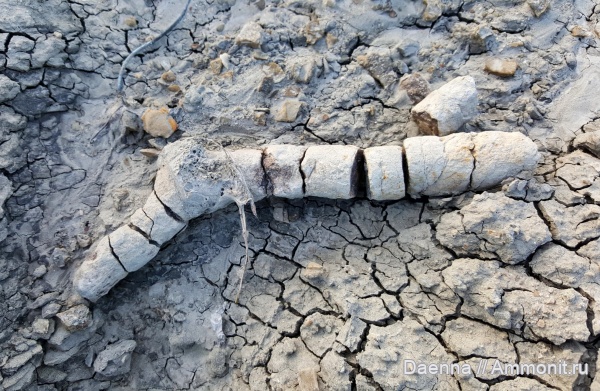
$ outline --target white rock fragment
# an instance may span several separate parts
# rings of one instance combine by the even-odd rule
[[[301,198],[305,195],[303,189],[304,183],[300,169],[300,165],[308,147],[289,145],[273,145],[268,147],[264,150],[263,163],[269,183],[268,188],[269,194],[278,197],[288,198],[290,199]]]
[[[357,196],[358,174],[357,168],[360,149],[354,146],[340,145],[323,145],[309,147],[302,162],[301,167],[304,178],[306,196],[313,196],[334,199],[349,199]]]
[[[159,245],[163,244],[169,240],[185,227],[186,223],[167,211],[153,191],[148,198],[145,205],[132,214],[130,222],[145,233],[148,237]]]
[[[581,134],[576,137],[573,142],[573,146],[576,148],[582,148],[589,151],[596,156],[600,158],[600,131],[590,132]]]
[[[248,46],[252,48],[257,48],[261,45],[263,38],[263,29],[258,23],[254,22],[249,22],[243,26],[241,30],[237,36],[235,40],[235,44],[242,46]]]
[[[76,289],[81,296],[89,300],[94,302],[107,293],[115,285],[128,274],[113,254],[107,236],[99,241],[94,251],[84,262],[75,273],[73,282]]]
[[[509,177],[527,178],[536,167],[540,157],[536,144],[529,137],[517,132],[504,132],[490,131],[476,134],[473,138],[474,146],[473,155],[476,161],[471,181],[471,190],[484,190],[497,185]]]
[[[367,187],[367,198],[374,200],[397,200],[405,197],[405,182],[403,167],[403,156],[402,147],[398,146],[382,146],[364,149],[364,153]]]
[[[20,87],[18,83],[12,80],[6,76],[0,74],[0,103],[4,102],[9,101],[17,96],[21,92]]]
[[[472,151],[474,147],[472,134],[461,133],[443,137],[427,136],[410,138],[404,141],[404,146],[408,170],[408,194],[412,197],[450,195],[460,194],[468,190],[470,186],[471,176],[474,167]]]
[[[461,128],[463,124],[475,117],[477,110],[478,101],[477,92],[475,81],[472,76],[463,76],[454,79],[428,95],[412,109],[412,117],[423,133],[433,135],[444,136],[455,132]]]
[[[109,241],[114,253],[123,266],[128,272],[132,272],[138,270],[151,260],[158,252],[160,248],[157,244],[150,242],[148,238],[143,235],[129,226],[125,224],[109,235]]]
[[[249,149],[241,149],[230,152],[232,158],[234,162],[238,167],[244,176],[247,185],[253,197],[255,202],[261,200],[267,196],[267,182],[265,172],[262,165],[263,153],[261,150]]]
[[[94,371],[110,378],[122,375],[128,373],[131,368],[131,354],[137,345],[137,343],[133,340],[123,340],[107,346],[103,351],[99,353],[93,364]]]

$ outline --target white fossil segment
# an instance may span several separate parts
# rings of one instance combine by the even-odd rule
[[[124,225],[109,235],[109,241],[114,253],[122,265],[128,272],[132,272],[138,270],[151,260],[156,255],[160,249],[158,245],[149,241],[149,239],[128,225]]]
[[[427,136],[410,138],[404,141],[404,147],[408,170],[408,194],[412,197],[446,195],[452,195],[462,193],[469,189],[470,177],[473,170],[473,157],[471,151],[474,145],[472,141],[472,135],[467,133],[459,133],[445,137]]]
[[[104,236],[97,244],[93,252],[77,270],[74,276],[73,283],[76,289],[82,297],[92,301],[96,301],[101,297],[108,293],[109,290],[121,280],[126,277],[128,273],[122,266],[113,254],[109,241],[108,236]]]
[[[264,149],[263,164],[269,183],[268,194],[278,197],[293,199],[304,197],[304,183],[300,168],[300,164],[308,147],[303,146],[285,145],[270,145]]]
[[[144,206],[136,211],[131,217],[130,222],[136,227],[146,234],[151,240],[155,241],[158,245],[162,245],[173,237],[178,232],[185,227],[186,223],[180,219],[172,215],[167,211],[153,191],[148,198]]]
[[[473,138],[474,146],[473,155],[475,159],[475,167],[471,181],[471,190],[483,190],[495,186],[508,177],[529,177],[531,173],[536,167],[541,156],[538,151],[537,145],[528,137],[518,132],[504,132],[490,131],[476,134]]]
[[[221,146],[198,138],[187,138],[166,146],[161,154],[160,161],[161,167],[157,174],[154,187],[158,199],[183,220],[187,221],[206,213],[211,213],[228,205],[236,199],[246,201],[250,198],[245,185],[239,178],[238,171]]]
[[[420,102],[411,109],[412,117],[423,133],[432,135],[443,136],[453,133],[460,129],[465,123],[475,117],[477,113],[478,98],[475,80],[470,76],[464,76],[455,78],[438,89],[432,92],[428,95]]]
[[[440,138],[433,136],[416,137],[405,140],[404,145],[409,176],[407,193],[412,197],[454,195],[470,190],[484,190],[500,184],[503,180],[511,177],[528,178],[535,168],[540,157],[536,144],[526,136],[520,133],[490,131],[481,133],[459,133]]]
[[[364,149],[364,158],[366,174],[366,184],[367,198],[374,200],[397,200],[405,197],[405,182],[403,167],[403,154],[402,147],[398,146],[378,146]]]
[[[266,175],[263,166],[263,153],[261,150],[251,149],[241,149],[239,150],[231,151],[230,154],[234,162],[239,168],[253,197],[254,201],[256,202],[267,197],[267,184]]]
[[[358,176],[358,159],[360,159],[360,149],[354,146],[342,145],[321,145],[319,146],[312,146],[308,148],[301,164],[301,169],[304,176],[305,190],[305,195],[334,199],[349,199],[357,196]]]

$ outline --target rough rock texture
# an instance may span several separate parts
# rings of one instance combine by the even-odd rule
[[[415,198],[422,196],[439,196],[460,194],[468,190],[484,190],[497,185],[509,177],[529,177],[534,170],[540,157],[534,142],[519,133],[495,132],[486,132],[477,134],[461,133],[439,138],[434,136],[415,137],[405,140],[404,149],[406,156],[408,176],[408,194]]]
[[[110,378],[128,373],[131,368],[131,354],[137,345],[137,343],[133,340],[123,340],[108,346],[102,351],[98,355],[94,361],[93,365],[94,371],[102,375]]]
[[[364,149],[364,161],[366,173],[367,189],[367,198],[375,200],[396,200],[404,198],[406,194],[405,189],[405,182],[403,164],[404,157],[402,148],[398,146],[383,146]]]
[[[304,183],[301,172],[300,165],[304,157],[307,148],[302,146],[284,145],[275,145],[266,147],[263,153],[263,164],[268,180],[268,194],[278,197],[291,198],[301,198],[305,195],[303,189]]]
[[[93,251],[82,265],[77,270],[74,276],[73,283],[76,289],[80,295],[92,301],[96,301],[100,297],[105,295],[116,283],[125,277],[128,273],[113,253],[110,245],[109,238],[107,236],[97,243]]]
[[[358,167],[359,161],[362,157],[361,153],[357,147],[353,146],[312,146],[307,149],[301,164],[301,169],[304,182],[306,196],[313,196],[334,199],[349,199],[357,196],[357,189],[360,172]]]
[[[428,95],[416,105],[411,110],[413,120],[418,124],[420,130],[425,134],[429,134],[443,136],[456,132],[468,121],[474,118],[477,113],[478,98],[476,85],[474,77],[465,76],[453,79]]]

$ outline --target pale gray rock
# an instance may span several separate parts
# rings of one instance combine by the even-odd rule
[[[441,243],[454,251],[461,256],[468,256],[472,253],[484,258],[495,258],[509,264],[514,264],[522,262],[539,247],[551,240],[550,232],[532,204],[512,199],[501,193],[486,193],[473,197],[472,202],[460,210],[443,215],[437,227],[436,237]]]
[[[70,331],[75,331],[83,329],[88,327],[92,321],[92,315],[87,306],[82,304],[69,308],[68,310],[61,312],[56,315],[63,325]]]
[[[597,238],[600,227],[600,206],[591,204],[568,206],[566,207],[554,200],[549,200],[540,202],[539,207],[544,219],[548,222],[553,239],[567,246],[572,248],[587,240]]]
[[[600,158],[600,131],[589,132],[580,134],[576,136],[573,142],[573,147],[584,149],[595,155],[595,156]]]
[[[263,157],[263,151],[254,149],[241,149],[230,152],[232,159],[244,176],[245,181],[252,195],[255,202],[257,202],[267,197],[267,180],[262,161]]]
[[[404,141],[404,147],[408,170],[408,193],[411,197],[448,195],[459,194],[468,190],[470,185],[472,172],[474,167],[472,151],[474,147],[471,134],[460,133],[444,137],[429,136],[409,138]]]
[[[530,340],[546,339],[557,345],[569,340],[587,341],[590,334],[586,324],[588,300],[573,289],[560,289],[552,288],[527,275],[522,268],[500,267],[500,262],[461,258],[453,261],[450,266],[442,271],[443,278],[450,288],[463,299],[462,314],[519,334]]]
[[[4,75],[0,75],[0,103],[4,102],[9,101],[17,96],[20,91],[20,87],[18,83],[12,80]]]
[[[357,168],[360,150],[355,146],[327,145],[312,146],[307,149],[301,164],[301,169],[304,177],[305,189],[305,195],[310,196],[321,197],[333,199],[349,199],[357,196],[358,169]]]
[[[93,364],[94,371],[106,377],[110,378],[122,375],[128,373],[131,369],[131,355],[138,344],[133,340],[122,340],[118,342],[107,346],[103,351],[99,353]]]
[[[555,189],[550,185],[546,183],[541,183],[534,179],[527,180],[519,179],[514,179],[514,180],[504,185],[503,186],[503,190],[508,197],[529,202],[541,201],[550,199],[554,195]]]
[[[374,200],[397,200],[405,197],[405,181],[403,167],[403,154],[402,147],[396,146],[369,147],[363,151],[364,155],[367,184],[367,198]]]
[[[35,365],[29,363],[19,369],[14,375],[7,377],[2,381],[1,385],[5,391],[17,391],[25,389],[29,385],[34,381],[35,377]]]
[[[361,367],[366,369],[373,374],[373,379],[386,391],[402,389],[422,390],[435,389],[458,389],[456,381],[452,376],[428,374],[424,375],[408,374],[404,371],[405,360],[412,360],[418,363],[451,363],[453,359],[435,337],[424,329],[422,325],[410,318],[406,318],[386,327],[371,326],[364,351],[358,354],[357,359]]]
[[[268,189],[268,193],[276,197],[288,198],[292,199],[304,197],[304,191],[303,189],[304,183],[300,168],[301,163],[304,157],[307,147],[290,145],[272,145],[266,147],[263,154],[263,164],[269,182]]]
[[[248,46],[252,48],[257,48],[261,45],[263,38],[264,34],[263,29],[258,23],[254,22],[249,22],[244,25],[235,40],[236,44],[243,46],[243,45]]]
[[[517,132],[503,132],[489,131],[476,134],[473,138],[474,146],[473,155],[475,159],[475,163],[471,181],[471,189],[484,190],[500,184],[505,179],[511,177],[528,178],[536,167],[540,157],[536,144],[529,137]]]
[[[424,134],[443,136],[456,132],[468,121],[475,117],[477,110],[478,101],[477,90],[473,77],[469,76],[465,76],[455,78],[438,89],[432,92],[416,105],[412,109],[412,117]]]
[[[105,295],[108,291],[122,279],[125,278],[128,273],[114,256],[107,236],[100,240],[92,252],[88,255],[83,263],[77,270],[74,275],[73,283],[76,289],[81,296],[93,302],[97,301],[101,297]]]
[[[151,243],[149,239],[136,230],[127,225],[119,228],[108,236],[109,243],[115,255],[126,271],[131,272],[138,270],[151,260],[158,252],[161,248],[155,243]]]
[[[130,221],[134,226],[138,228],[151,240],[155,242],[160,246],[169,240],[186,226],[186,223],[167,211],[153,191],[148,198],[144,206],[136,211],[131,217]]]

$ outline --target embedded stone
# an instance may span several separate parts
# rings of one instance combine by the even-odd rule
[[[489,73],[498,76],[505,77],[509,77],[514,75],[518,67],[518,63],[514,60],[494,58],[488,58],[485,63],[485,67],[484,70]]]
[[[367,198],[374,200],[397,200],[405,197],[405,181],[403,167],[403,156],[402,147],[398,146],[382,146],[364,149],[364,154],[367,185]]]
[[[263,29],[258,23],[254,22],[249,22],[243,26],[240,32],[235,40],[236,44],[242,46],[248,46],[252,48],[257,48],[261,45],[263,38]]]
[[[412,109],[412,117],[424,134],[443,136],[456,132],[468,121],[475,117],[477,110],[478,101],[477,92],[475,81],[472,76],[465,76],[456,78],[429,94]]]
[[[151,135],[155,137],[160,137],[167,138],[171,136],[178,126],[176,121],[169,115],[169,110],[166,108],[154,109],[148,109],[141,117],[143,124],[144,130]]]
[[[292,199],[301,198],[305,195],[303,189],[304,184],[302,174],[300,170],[301,161],[303,160],[307,147],[290,145],[273,145],[267,147],[264,151],[263,163],[268,180],[268,193],[274,196]]]
[[[306,196],[311,196],[328,198],[333,199],[349,199],[358,196],[358,162],[361,157],[359,148],[347,145],[321,145],[319,146],[312,146],[307,149],[301,167],[304,178]]]

